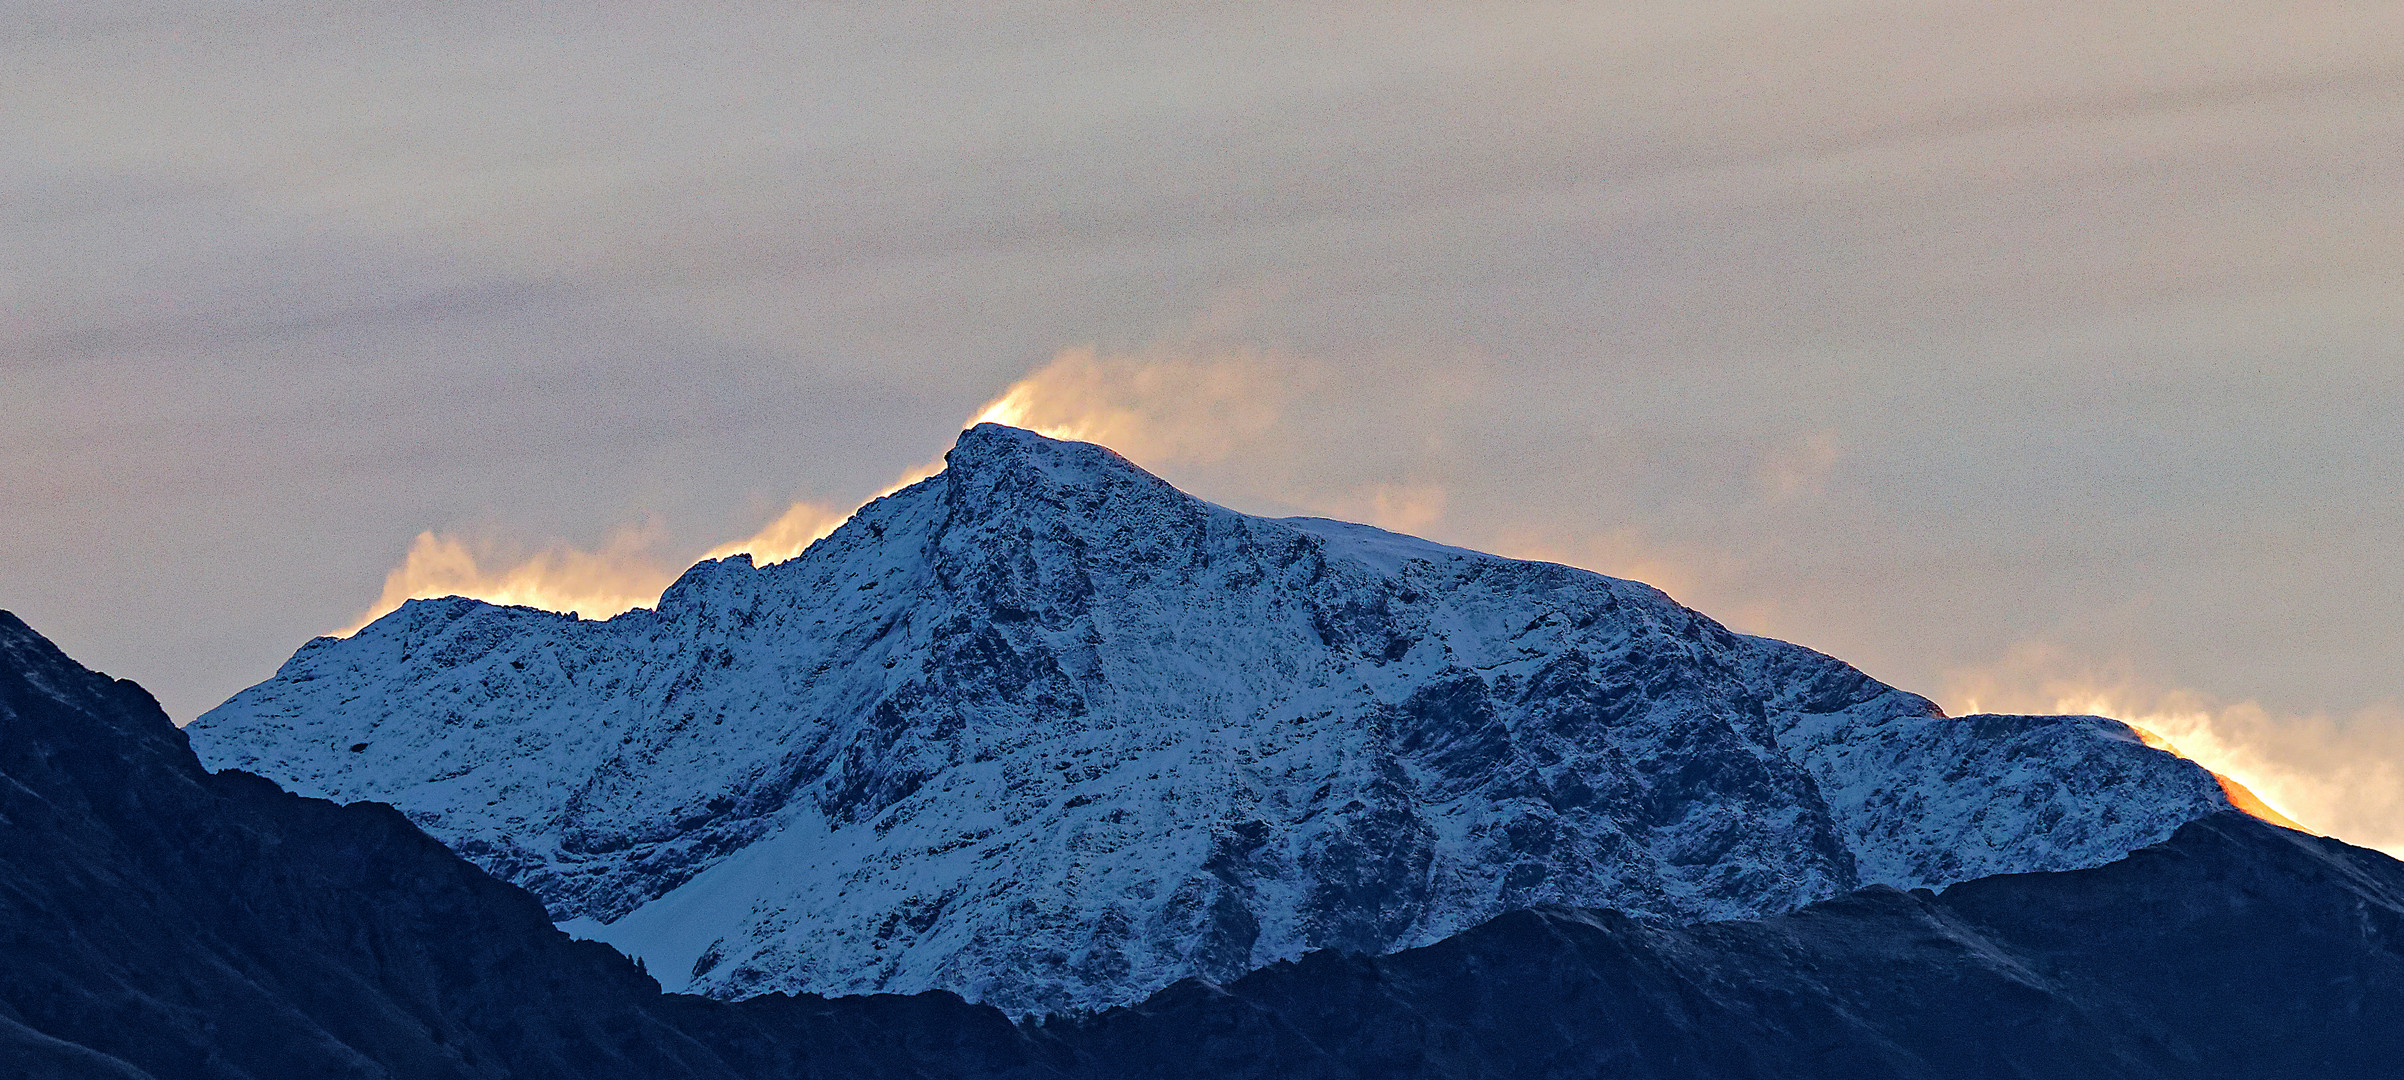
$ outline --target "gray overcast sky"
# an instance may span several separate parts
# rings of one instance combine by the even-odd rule
[[[0,5],[0,602],[92,664],[146,683],[184,720],[270,672],[301,640],[356,623],[415,545],[448,544],[490,572],[538,559],[651,581],[805,501],[840,512],[942,450],[962,422],[1013,388],[1052,429],[1097,433],[1189,490],[1247,511],[1361,517],[1451,542],[1645,578],[1735,625],[1816,646],[1955,708],[2114,707],[2209,747],[2299,817],[2363,840],[2404,843],[2404,390],[2404,5],[2367,2],[1634,2],[1610,4],[176,4],[78,0]]]

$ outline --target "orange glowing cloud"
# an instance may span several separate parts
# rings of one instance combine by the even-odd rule
[[[1506,557],[1563,564],[1650,585],[1667,593],[1692,600],[1704,586],[1693,568],[1706,562],[1697,552],[1672,551],[1629,525],[1614,529],[1576,532],[1518,524],[1497,529],[1487,547]],[[1710,609],[1724,614],[1725,607],[1717,604]]]
[[[1100,443],[1146,465],[1218,461],[1269,432],[1278,422],[1291,397],[1316,377],[1315,367],[1302,361],[1252,350],[1219,350],[1195,357],[1160,348],[1137,355],[1106,355],[1088,347],[1062,351],[1047,365],[1013,384],[976,414],[970,423],[994,422],[1036,431],[1051,437]]]
[[[506,557],[495,542],[430,531],[418,534],[400,565],[387,574],[380,596],[372,606],[340,634],[346,637],[411,599],[463,596],[498,604],[520,605],[602,619],[639,607],[652,607],[689,561],[670,560],[657,553],[659,529],[655,526],[620,529],[596,552],[558,543],[525,557]],[[704,560],[748,553],[761,566],[790,559],[841,524],[850,514],[818,503],[799,502],[747,539],[718,546],[702,556]]]
[[[2243,784],[2225,773],[2213,771],[2212,775],[2234,807],[2263,820],[2300,831],[2312,831],[2271,806]],[[2149,747],[2193,761],[2198,759],[2179,748],[2175,743],[2150,729],[2135,723],[2122,721]],[[2085,704],[2096,707],[2059,707],[2054,711],[2069,714],[2087,714],[2113,716],[2112,703],[2091,701]]]
[[[654,556],[655,527],[621,529],[598,551],[586,551],[567,545],[556,545],[522,559],[497,559],[492,546],[430,531],[418,534],[400,566],[388,572],[378,601],[342,634],[347,636],[411,599],[462,595],[500,604],[523,605],[599,618],[654,604],[677,571]]]
[[[1336,497],[1313,500],[1314,507],[1332,517],[1363,522],[1396,532],[1415,533],[1423,531],[1444,517],[1448,491],[1440,484],[1421,482],[1417,483],[1378,483],[1367,485]]]
[[[2157,686],[2137,676],[2129,663],[2084,663],[2049,645],[2030,642],[1996,665],[1956,671],[1947,679],[1948,707],[1962,713],[1993,711],[2099,715],[2124,721],[2150,744],[2194,761],[2215,773],[2235,806],[2275,823],[2330,835],[2404,856],[2404,718],[2391,709],[2369,709],[2345,720],[2321,715],[2277,715],[2254,702],[2223,702],[2194,691]]]
[[[1142,461],[1215,460],[1274,424],[1297,365],[1253,352],[1231,351],[1192,360],[1161,354],[1106,356],[1088,348],[1066,350],[979,409],[969,424],[991,421],[1029,428],[1057,437],[1101,442]],[[379,600],[341,634],[348,635],[409,600],[453,595],[599,617],[655,604],[682,564],[656,554],[657,528],[621,529],[597,552],[559,543],[522,559],[500,556],[495,543],[428,531],[418,535],[400,566],[388,573]],[[855,511],[801,500],[747,538],[711,548],[702,560],[748,553],[761,566],[791,559],[842,524]],[[1442,492],[1399,489],[1368,493],[1364,506],[1403,524],[1419,522],[1431,505],[1440,510]],[[939,472],[944,461],[939,457],[904,471],[873,497],[881,497]]]
[[[838,510],[820,503],[804,501],[795,503],[776,519],[749,538],[714,548],[702,556],[704,560],[723,558],[737,554],[750,554],[755,564],[764,565],[788,560],[798,555],[812,543],[832,532],[848,518],[852,511]]]
[[[1315,380],[1316,368],[1305,362],[1253,350],[1223,349],[1189,354],[1158,348],[1136,355],[1103,354],[1090,347],[1065,350],[977,410],[967,423],[995,422],[1028,428],[1054,437],[1099,442],[1146,464],[1219,461],[1269,435],[1295,391]],[[495,543],[432,532],[419,534],[400,566],[388,573],[381,597],[344,635],[412,599],[457,595],[598,617],[653,605],[685,564],[656,555],[657,528],[620,530],[597,552],[560,543],[523,558],[502,558]],[[707,550],[702,560],[748,553],[761,566],[791,559],[844,523],[854,511],[801,500],[749,537]],[[1416,529],[1442,516],[1446,491],[1436,484],[1370,484],[1337,498],[1305,501],[1331,512],[1402,530]],[[903,472],[870,501],[940,472],[939,456]]]
[[[1315,455],[1301,448],[1311,435],[1287,419],[1297,399],[1326,382],[1326,369],[1317,362],[1264,350],[1185,345],[1157,345],[1134,354],[1107,354],[1090,347],[1065,350],[978,410],[970,423],[994,422],[1033,430],[1050,437],[1100,443],[1147,467],[1207,464],[1235,459],[1255,468],[1244,470],[1256,493],[1315,513],[1403,532],[1419,532],[1444,519],[1449,491],[1442,483],[1422,479],[1352,483],[1316,476],[1274,481],[1275,465]]]

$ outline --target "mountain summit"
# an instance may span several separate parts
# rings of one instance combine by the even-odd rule
[[[1955,717],[1810,649],[1732,632],[1649,587],[1553,564],[1507,560],[1334,520],[1251,518],[1185,495],[1106,449],[988,424],[964,432],[939,475],[872,503],[796,559],[761,567],[744,555],[694,566],[649,610],[597,621],[458,598],[412,602],[349,638],[310,641],[278,673],[191,724],[192,745],[212,767],[257,771],[309,796],[387,802],[474,862],[540,896],[554,916],[643,958],[660,978],[717,996],[948,989],[1016,1011],[1127,1003],[1189,974],[1219,981],[1317,947],[1373,954],[1429,943],[1516,907],[1573,903],[1686,921],[1781,912],[1870,883],[1930,887],[1989,874],[2100,865],[2229,804],[2212,776],[2099,717]]]

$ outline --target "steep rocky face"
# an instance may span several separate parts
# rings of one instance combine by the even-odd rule
[[[930,1060],[946,1075],[1009,1075],[1030,1063],[1029,1046],[1000,1015],[945,995],[836,1002],[767,996],[737,1005],[660,995],[656,984],[611,949],[557,932],[533,897],[474,868],[381,805],[342,806],[296,797],[251,774],[205,772],[147,692],[79,667],[9,613],[0,610],[0,1077],[237,1080],[274,1077],[551,1078],[919,1077]]]
[[[470,859],[541,896],[553,914],[646,959],[654,973],[713,995],[946,988],[1017,1011],[1128,1002],[1188,974],[1221,981],[1316,947],[1375,954],[1433,941],[1518,906],[1567,902],[1683,920],[1781,912],[1868,882],[1927,887],[1991,873],[2096,865],[2228,804],[2209,775],[2096,718],[1944,717],[1931,705],[1807,649],[1735,634],[1645,586],[1549,564],[1510,561],[1334,521],[1250,518],[1188,497],[1103,449],[986,424],[963,434],[943,474],[872,504],[796,560],[759,568],[743,557],[695,566],[650,610],[598,622],[459,599],[411,603],[348,640],[323,639],[189,729],[204,761],[256,771],[314,796],[387,801]]]

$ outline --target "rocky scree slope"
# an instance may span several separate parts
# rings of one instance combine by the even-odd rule
[[[322,639],[188,729],[205,762],[260,772],[311,796],[384,801],[481,866],[541,896],[552,914],[644,958],[669,983],[728,998],[780,988],[828,993],[945,988],[1019,1012],[1130,1002],[1185,975],[1221,981],[1317,947],[1372,954],[1428,943],[1511,909],[1542,903],[1601,905],[1679,921],[1782,912],[1872,881],[1917,888],[1996,873],[2097,865],[2229,804],[2207,772],[2144,746],[2120,723],[2089,717],[1946,717],[1930,703],[1796,645],[1736,634],[1646,586],[1560,566],[1498,558],[1336,521],[1248,517],[1186,496],[1103,448],[983,424],[961,435],[942,474],[873,503],[796,559],[764,567],[743,556],[696,565],[649,610],[597,621],[460,599],[412,602],[348,639]]]

